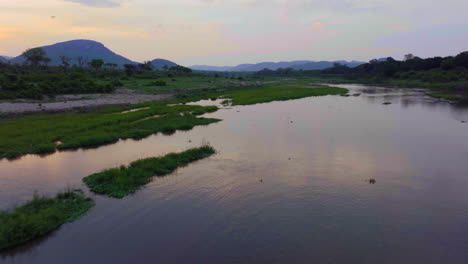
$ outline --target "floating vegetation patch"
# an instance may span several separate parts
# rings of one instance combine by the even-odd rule
[[[94,206],[94,202],[90,198],[86,198],[81,192],[69,192],[59,193],[55,198],[51,198],[35,195],[32,200],[21,206],[11,211],[5,212],[0,212],[0,249],[12,247],[42,236],[56,229],[65,223],[74,221],[83,215]]]
[[[153,176],[163,176],[171,173],[178,168],[185,166],[192,162],[214,155],[215,151],[211,146],[206,145],[198,148],[194,148],[178,153],[171,153],[161,157],[156,157],[138,160],[132,163],[128,166],[121,166],[117,168],[108,169],[84,178],[83,180],[86,184],[93,192],[110,196],[116,198],[122,198],[136,191],[142,186],[150,182]]]

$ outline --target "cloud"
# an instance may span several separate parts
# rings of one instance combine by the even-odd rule
[[[120,0],[65,0],[63,1],[78,3],[84,5],[95,7],[108,8],[116,7],[120,6],[122,1]]]
[[[316,22],[310,27],[313,29],[318,30],[323,29],[325,25],[323,24],[325,23],[320,22]]]

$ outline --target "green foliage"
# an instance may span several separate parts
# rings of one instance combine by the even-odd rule
[[[179,74],[188,74],[192,73],[192,70],[189,68],[183,66],[177,65],[175,66],[173,66],[169,68],[169,71],[172,72]]]
[[[114,91],[115,87],[117,86],[115,82],[103,81],[97,82],[96,78],[102,79],[102,76],[92,76],[89,72],[69,71],[63,71],[62,67],[36,67],[2,64],[0,67],[0,99],[28,98],[33,99],[40,99],[45,95],[51,96],[59,94],[92,93],[108,93]]]
[[[147,84],[146,86],[167,86],[167,83],[165,81],[161,80],[155,80],[157,81],[153,81]]]
[[[240,89],[218,93],[217,96],[223,95],[226,98],[232,99],[232,105],[245,105],[270,102],[275,101],[280,101],[303,98],[305,97],[329,95],[344,94],[348,92],[347,89],[316,85],[312,87],[306,82],[300,82],[296,81],[291,83],[267,85],[262,87],[246,89]],[[209,97],[217,97],[213,95],[212,95]]]
[[[35,195],[33,199],[25,204],[9,212],[0,212],[0,249],[4,249],[10,247],[15,246],[44,235],[56,229],[61,225],[67,222],[71,222],[77,219],[94,206],[94,202],[90,199],[85,197],[80,193],[72,192],[59,193],[55,198],[49,198]]]
[[[104,65],[104,61],[101,59],[94,59],[89,62],[89,65],[96,70],[98,70]]]
[[[153,176],[163,176],[171,173],[176,169],[180,167],[185,166],[190,163],[213,155],[216,151],[210,146],[202,146],[202,147],[190,149],[180,153],[171,153],[161,157],[142,159],[131,163],[128,167],[124,166],[105,170],[99,173],[94,174],[84,178],[83,180],[91,190],[96,193],[103,194],[116,198],[122,198],[129,194],[133,193],[142,186],[150,182]]]
[[[31,48],[33,49],[29,49],[22,53],[22,56],[24,56],[27,62],[34,66],[36,66],[40,64],[42,62],[46,63],[50,61],[50,59],[46,57],[46,52],[41,48]]]
[[[424,59],[416,57],[411,54],[406,55],[404,61],[398,61],[392,58],[388,58],[385,60],[377,61],[379,60],[373,60],[366,64],[361,65],[354,68],[351,68],[338,64],[331,68],[323,70],[322,73],[327,74],[344,74],[349,75],[353,74],[363,77],[375,76],[392,77],[397,73],[427,71],[439,70],[441,69],[446,71],[458,68],[461,68],[465,70],[468,68],[468,52],[463,52],[454,57],[436,57]]]
[[[163,132],[190,129],[198,125],[207,125],[221,120],[217,119],[197,117],[191,112],[202,113],[212,112],[218,109],[213,106],[201,107],[203,106],[183,105],[167,106],[160,102],[141,104],[149,108],[131,112],[121,112],[132,108],[128,107],[113,107],[90,113],[74,113],[42,114],[4,120],[0,120],[0,158],[14,158],[26,154],[40,154],[53,152],[57,149],[63,150],[84,147],[95,147],[116,142],[120,139],[132,138],[137,139],[159,132]],[[61,145],[56,145],[55,141],[62,141]]]
[[[440,99],[448,100],[453,101],[457,101],[461,102],[462,101],[466,101],[466,98],[456,95],[445,93],[430,93],[429,96]]]

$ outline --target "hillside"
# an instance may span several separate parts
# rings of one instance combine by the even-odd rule
[[[77,58],[81,56],[89,61],[93,59],[102,59],[106,63],[114,63],[120,66],[127,64],[132,64],[136,63],[124,57],[113,52],[106,47],[101,43],[95,41],[89,40],[73,40],[69,41],[58,43],[52,45],[40,47],[46,52],[46,56],[51,59],[50,65],[60,65],[61,63],[60,56],[65,56],[71,59],[71,64],[77,64]],[[23,56],[17,56],[10,61],[13,63],[22,64],[25,60]]]
[[[325,69],[331,67],[336,63],[344,64],[350,67],[355,67],[359,65],[364,64],[366,62],[352,61],[351,62],[345,61],[319,61],[319,62],[303,60],[298,61],[282,62],[264,62],[253,64],[242,64],[235,66],[216,66],[200,65],[196,65],[189,67],[195,70],[208,71],[219,71],[242,72],[254,72],[259,71],[265,69],[276,70],[280,68],[292,68],[297,70],[301,69],[306,70]]]
[[[0,56],[0,62],[7,62],[10,58],[11,57],[4,56]]]

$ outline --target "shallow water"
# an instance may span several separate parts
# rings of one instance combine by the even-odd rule
[[[205,116],[221,118],[222,122],[167,136],[158,134],[139,141],[128,140],[96,149],[60,152],[44,157],[30,155],[14,161],[0,160],[0,208],[7,209],[30,198],[33,192],[52,195],[69,187],[83,187],[81,179],[89,174],[138,159],[199,146],[203,141],[207,141],[220,152],[214,156],[192,164],[166,177],[158,178],[135,194],[120,200],[94,196],[97,206],[80,220],[63,226],[49,236],[0,255],[0,263],[296,263],[468,263],[468,122],[468,110],[426,97],[420,90],[407,90],[351,85],[341,85],[361,95],[356,97],[326,96],[224,109]],[[377,179],[375,184],[369,184],[369,178]]]

